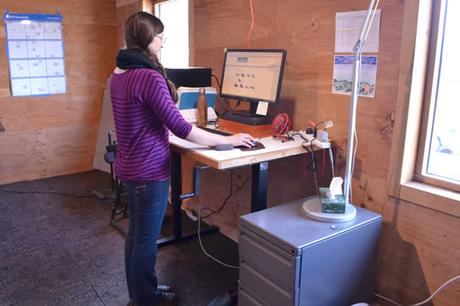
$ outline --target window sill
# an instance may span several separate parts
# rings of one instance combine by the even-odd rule
[[[413,181],[401,184],[400,195],[400,199],[425,207],[448,214],[460,217],[460,194],[437,187]]]

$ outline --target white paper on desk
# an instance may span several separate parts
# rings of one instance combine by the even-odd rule
[[[361,11],[345,12],[336,12],[336,26],[335,49],[335,53],[352,53],[355,45],[358,39],[364,23],[367,13],[366,9]],[[379,42],[380,20],[381,12],[379,8],[376,13],[363,48],[363,52],[379,52]]]
[[[256,111],[256,114],[264,116],[266,116],[268,109],[268,102],[263,101],[259,101],[258,104]]]

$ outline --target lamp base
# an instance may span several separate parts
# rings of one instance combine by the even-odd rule
[[[302,209],[306,216],[314,220],[323,222],[334,223],[347,222],[353,220],[356,216],[356,208],[350,204],[346,204],[345,213],[341,214],[333,213],[326,213],[322,212],[322,206],[321,201],[319,197],[315,197],[305,201],[302,205]]]

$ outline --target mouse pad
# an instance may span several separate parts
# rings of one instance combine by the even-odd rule
[[[256,141],[254,146],[249,148],[250,147],[243,147],[245,146],[237,147],[242,151],[251,151],[256,150],[263,149],[266,147],[261,143]]]

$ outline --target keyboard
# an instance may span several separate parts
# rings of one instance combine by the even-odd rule
[[[236,146],[234,147],[243,151],[251,151],[255,150],[264,149],[265,147],[263,144],[257,141],[256,141],[253,146],[249,148],[245,146]],[[199,128],[212,133],[225,136],[230,136],[234,134],[227,132],[220,130],[212,128],[197,126]]]
[[[204,127],[200,126],[196,126],[199,128],[208,132],[210,132],[216,134],[226,136],[230,136],[234,134],[227,132],[220,130],[212,128]]]

